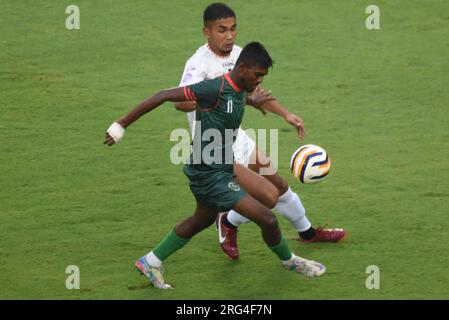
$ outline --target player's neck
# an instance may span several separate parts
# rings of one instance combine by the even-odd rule
[[[221,58],[227,58],[229,57],[231,52],[224,52],[218,49],[219,48],[214,48],[214,47],[209,44],[211,43],[207,43],[207,45],[208,49],[218,57]]]
[[[236,74],[236,72],[234,68],[229,74],[230,77],[233,82],[240,90],[244,90],[244,86],[241,82],[239,78]]]

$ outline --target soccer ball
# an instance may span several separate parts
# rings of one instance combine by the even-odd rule
[[[325,179],[329,172],[331,165],[329,158],[325,150],[318,146],[309,144],[300,147],[293,153],[290,164],[290,169],[293,175],[300,181],[305,184],[311,184],[319,182]]]

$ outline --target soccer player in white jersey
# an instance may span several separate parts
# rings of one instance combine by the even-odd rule
[[[212,79],[231,71],[242,49],[234,44],[237,33],[236,17],[233,10],[223,3],[213,3],[205,9],[203,17],[204,24],[203,32],[207,39],[207,43],[199,48],[196,52],[186,63],[180,86],[190,85],[206,79]],[[279,198],[274,208],[282,215],[286,217],[297,231],[302,242],[338,242],[346,237],[346,231],[342,229],[336,229],[314,228],[306,217],[304,208],[297,194],[291,190],[288,183],[273,169],[274,174],[262,175],[277,188],[278,194],[266,194],[267,197],[274,196]],[[258,149],[254,141],[240,128],[233,147],[235,162],[243,165],[257,173],[262,173],[261,168],[273,168],[271,162],[263,152]],[[222,249],[228,257],[234,260],[239,258],[237,243],[237,229],[240,224],[250,221],[232,209],[227,213],[220,214],[217,220],[220,244]],[[296,128],[299,138],[304,138],[305,130],[302,119],[288,111],[273,98],[272,100],[266,99],[261,108],[279,115]],[[195,102],[179,102],[174,105],[178,110],[187,112],[191,132],[194,132],[195,118]],[[255,94],[254,104],[256,107],[259,98],[270,94],[259,87]]]

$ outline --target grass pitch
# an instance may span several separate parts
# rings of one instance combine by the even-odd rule
[[[0,299],[449,299],[447,212],[449,203],[449,90],[449,3],[445,1],[379,1],[381,30],[367,30],[365,9],[371,1],[281,1],[229,1],[238,15],[239,45],[255,40],[263,42],[277,62],[264,83],[287,108],[304,118],[308,134],[304,141],[298,141],[291,127],[272,114],[266,117],[251,109],[245,115],[243,128],[279,128],[279,171],[299,194],[314,225],[327,224],[348,229],[349,237],[344,243],[303,245],[295,240],[296,233],[283,217],[278,219],[294,253],[325,263],[328,271],[323,277],[311,280],[284,270],[262,241],[258,228],[253,224],[243,225],[239,231],[240,262],[230,262],[221,252],[213,227],[196,236],[187,246],[166,261],[166,281],[176,286],[176,290],[157,291],[133,270],[134,261],[154,247],[170,228],[193,211],[194,201],[180,166],[170,164],[170,130],[187,126],[186,116],[167,103],[137,122],[119,145],[108,149],[101,144],[106,126],[146,97],[160,89],[177,85],[185,62],[204,41],[201,32],[204,1],[78,1],[81,13],[81,30],[65,29],[65,9],[71,1],[35,1],[3,2],[0,6],[0,80],[1,96],[0,131]],[[306,142],[320,145],[329,152],[333,167],[326,182],[306,187],[294,181],[287,169],[291,152]],[[67,265],[78,265],[81,277],[80,290],[67,290],[65,285]],[[366,267],[373,264],[380,268],[380,290],[366,290]]]

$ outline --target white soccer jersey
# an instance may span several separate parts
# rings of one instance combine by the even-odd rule
[[[226,73],[233,69],[236,61],[242,50],[241,48],[235,45],[229,56],[225,57],[217,56],[209,47],[207,43],[199,48],[191,58],[187,62],[179,86],[184,86],[194,84],[204,80],[213,79]],[[190,128],[192,133],[194,132],[193,124],[195,120],[195,110],[187,114]]]

